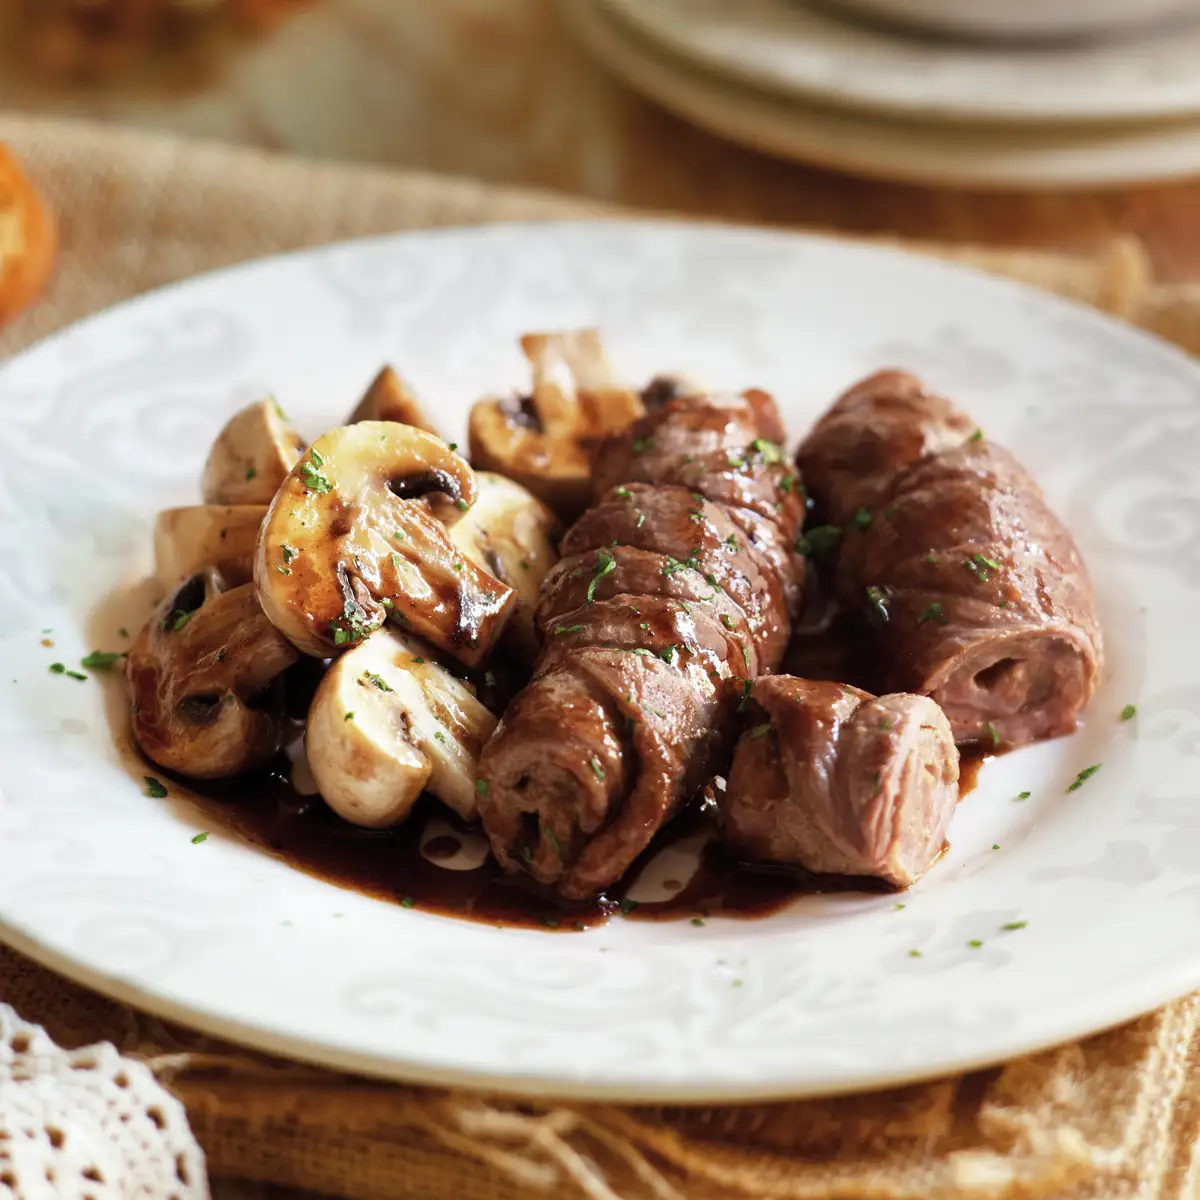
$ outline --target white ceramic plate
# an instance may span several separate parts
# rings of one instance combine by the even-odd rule
[[[515,226],[366,241],[249,265],[147,296],[92,319],[14,360],[0,374],[4,451],[0,485],[0,935],[55,969],[146,1009],[266,1050],[380,1075],[590,1096],[692,1100],[798,1094],[870,1087],[979,1066],[1121,1021],[1200,985],[1200,637],[1200,367],[1154,340],[1059,300],[908,255],[788,235],[666,224]],[[1080,733],[991,762],[953,822],[951,854],[904,900],[857,894],[811,897],[769,920],[612,924],[583,934],[492,928],[402,908],[334,887],[217,832],[196,846],[197,812],[148,797],[112,746],[101,684],[49,673],[48,666],[118,640],[94,614],[106,596],[145,572],[155,510],[193,499],[209,439],[236,407],[272,388],[310,437],[337,421],[384,359],[409,375],[448,431],[460,430],[473,397],[527,382],[514,340],[521,331],[588,324],[603,327],[615,362],[636,382],[661,369],[683,368],[716,387],[765,386],[777,393],[795,439],[843,385],[886,363],[910,367],[962,400],[990,435],[1020,453],[1078,537],[1094,577],[1109,652],[1104,684]],[[1073,795],[1066,788],[1081,767],[1104,767]],[[1127,702],[1140,706],[1135,721],[1117,719]]]
[[[595,0],[664,47],[722,74],[780,90],[791,97],[882,110],[914,119],[1005,122],[1128,121],[1200,113],[1200,21],[1112,41],[1067,45],[965,44],[880,29],[795,0]]]
[[[668,109],[710,131],[765,152],[865,176],[932,185],[1025,189],[1084,187],[1136,183],[1200,175],[1200,120],[1192,119],[1157,125],[1008,127],[901,122],[846,110],[817,107],[705,71],[643,38],[592,0],[564,0],[564,13],[584,43],[597,58],[627,84]]]

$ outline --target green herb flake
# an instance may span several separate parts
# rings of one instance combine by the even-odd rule
[[[770,732],[771,728],[770,722],[765,722],[750,729],[749,736],[752,740],[760,739]]]
[[[638,529],[642,528],[646,521],[646,515],[640,510],[635,510],[637,515],[636,517],[635,528]]]
[[[65,675],[70,678],[80,681],[85,681],[89,678],[87,675],[77,671],[71,670],[66,670]]]
[[[146,785],[146,795],[152,798],[165,798],[168,794],[167,788],[156,778],[148,775],[144,777]]]
[[[653,437],[636,438],[632,444],[632,449],[634,453],[640,454],[645,452],[653,446]]]
[[[1068,793],[1078,790],[1084,783],[1101,769],[1102,764],[1095,764],[1080,771],[1075,779],[1067,788]]]
[[[207,832],[200,832],[191,838],[191,844],[196,845],[201,844],[207,840],[209,836]]]
[[[750,679],[742,680],[743,688],[743,694],[738,707],[738,713],[742,713],[745,709],[751,694],[753,684]]]
[[[435,740],[444,745],[448,742],[445,735],[441,730],[437,730],[434,734]]]
[[[689,507],[687,511],[689,518],[694,521],[701,521],[704,519],[704,515],[702,511],[694,507]]]
[[[1137,713],[1137,707],[1133,704],[1126,704],[1121,711],[1120,716],[1120,720],[1124,722],[1133,719]]]
[[[557,625],[554,630],[555,636],[564,636],[581,630],[585,627],[581,624],[575,624],[571,625]]]
[[[921,952],[917,949],[913,948],[908,952],[910,957],[914,958],[918,958],[921,956]]]
[[[353,720],[355,715],[353,711],[346,711],[344,714],[344,721],[348,721]]]
[[[181,612],[176,615],[171,627],[172,632],[179,632],[189,623],[195,613],[189,611],[187,612]]]
[[[623,898],[618,902],[618,906],[622,912],[627,914],[633,911],[639,906],[638,902],[627,898]]]
[[[81,660],[81,666],[89,670],[108,670],[124,656],[119,652],[106,652],[94,650]]]
[[[992,850],[995,851],[1000,849],[1000,845],[998,844],[993,844],[992,846]]]
[[[937,555],[934,553],[930,553],[924,557],[924,562],[928,564],[935,564],[939,561]]]
[[[615,558],[605,550],[599,550],[597,555],[593,578],[590,582],[587,591],[587,603],[594,602],[596,588],[600,580],[615,570]]]
[[[488,795],[488,784],[486,780],[482,778],[477,778],[475,782],[475,789],[477,794],[483,796]]]
[[[841,539],[841,529],[832,525],[816,526],[799,537],[795,544],[796,552],[808,557],[819,558],[825,557],[835,549]]]
[[[245,481],[248,482],[256,478],[257,474],[257,470],[253,467],[249,467],[246,471],[245,476]]]
[[[285,576],[290,576],[292,573],[291,568],[280,564],[276,564],[276,570],[281,574]]]
[[[983,944],[982,940],[978,939],[972,939],[967,942],[968,947],[975,949],[981,948]]]
[[[462,572],[464,568],[464,563],[460,561],[453,564],[453,569],[457,572]]]
[[[933,602],[919,615],[919,623],[924,623],[932,621],[944,626],[948,624],[948,620],[944,614],[941,602]]]
[[[894,911],[900,911],[905,909],[906,905],[904,903],[896,902],[893,907]]]
[[[780,491],[786,494],[792,494],[796,480],[795,474],[788,474],[781,479],[778,485]]]
[[[393,540],[404,541],[406,540],[406,535],[401,531],[397,530],[392,533]]]
[[[556,918],[548,916],[544,916],[539,919],[542,926],[546,928],[553,929],[559,928],[559,920]]]
[[[984,582],[989,579],[989,571],[998,571],[1002,568],[1000,563],[977,552],[964,562],[964,566],[973,573],[979,581]]]
[[[691,918],[691,923],[693,926],[702,927],[705,925],[705,920],[699,916]]]
[[[415,900],[410,896],[403,896],[399,902],[402,907],[410,909],[415,907]]]
[[[285,564],[289,564],[299,553],[297,549],[287,544],[281,545],[281,554]]]
[[[1018,920],[1005,923],[1000,927],[1004,931],[1015,931],[1027,928],[1028,922],[1023,920]]]
[[[987,728],[993,747],[998,747],[1000,743],[999,735],[995,726],[992,722],[988,722]]]
[[[720,615],[722,623],[727,629],[731,630],[735,628],[735,623],[732,617],[727,612]]]
[[[413,656],[412,663],[419,665],[423,665],[426,661],[424,657],[420,656]]]
[[[393,692],[394,689],[388,685],[386,681],[379,675],[369,671],[365,671],[362,676],[369,681],[372,685],[382,692],[388,693]]]
[[[543,832],[544,836],[551,846],[557,856],[561,859],[562,853],[560,844],[555,834],[549,825],[543,825]]]
[[[623,499],[630,499],[632,496],[632,492],[627,487],[621,486],[616,489],[616,495]]]
[[[669,665],[673,665],[679,650],[675,645],[669,645],[658,651],[658,657]]]
[[[466,500],[460,497],[456,502],[456,506],[458,510],[464,512],[468,510],[470,506]]]
[[[325,464],[322,457],[314,448],[309,451],[309,458],[302,462],[299,471],[300,478],[308,491],[318,494],[325,494],[333,491],[333,486],[329,479],[319,469]]]
[[[759,436],[751,444],[751,448],[765,463],[776,465],[784,462],[785,456],[783,448],[777,444]]]
[[[982,440],[984,435],[981,428],[976,428],[967,440],[971,443],[977,442]]]
[[[597,756],[592,754],[589,760],[590,766],[597,779],[603,782],[606,777],[605,769]]]
[[[876,586],[867,586],[865,590],[867,601],[869,617],[878,624],[886,624],[890,618],[890,609],[888,599],[884,591]]]
[[[872,518],[868,509],[864,506],[859,506],[852,519],[852,523],[862,532],[866,532],[869,528],[872,522]]]
[[[1021,801],[1028,799],[1031,795],[1031,791],[1023,791],[1018,794],[1016,798]]]
[[[124,627],[120,627],[118,631],[119,636],[126,638],[128,638],[131,636],[129,630]]]

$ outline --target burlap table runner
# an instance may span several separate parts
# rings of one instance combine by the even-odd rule
[[[380,1084],[274,1061],[175,1029],[67,983],[11,952],[0,949],[0,996],[68,1047],[103,1039],[146,1058],[184,1101],[213,1176],[265,1181],[366,1200],[515,1200],[538,1196],[597,1200],[870,1197],[922,1200],[945,1196],[1183,1199],[1200,1193],[1200,997],[1189,998],[1123,1028],[988,1072],[881,1093],[835,1100],[689,1109],[516,1102],[488,1096]],[[0,334],[0,352],[7,354],[89,312],[150,287],[254,256],[368,233],[512,219],[613,216],[616,210],[557,196],[404,173],[297,162],[248,151],[181,143],[168,138],[0,116],[0,137],[19,152],[62,221],[62,259],[47,300]],[[966,247],[917,247],[1054,290],[1142,324],[1200,353],[1200,288],[1157,288],[1137,243],[1120,243],[1094,261]]]

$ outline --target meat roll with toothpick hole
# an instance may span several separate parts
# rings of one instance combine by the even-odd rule
[[[1040,487],[1009,452],[993,443],[967,416],[902,372],[882,372],[855,386],[833,405],[802,444],[797,459],[822,519],[842,528],[833,566],[838,597],[871,644],[878,690],[921,693],[934,698],[946,713],[958,743],[1008,748],[1070,732],[1098,684],[1102,663],[1102,641],[1087,571],[1072,537],[1046,503]]]

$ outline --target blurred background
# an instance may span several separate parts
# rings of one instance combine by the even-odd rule
[[[491,181],[534,184],[629,204],[738,220],[1092,252],[1120,232],[1140,235],[1163,279],[1200,278],[1200,236],[1190,234],[1200,193],[1200,5],[1191,0],[843,0],[836,10],[792,0],[0,0],[0,108],[89,117],[325,158],[423,168]]]

